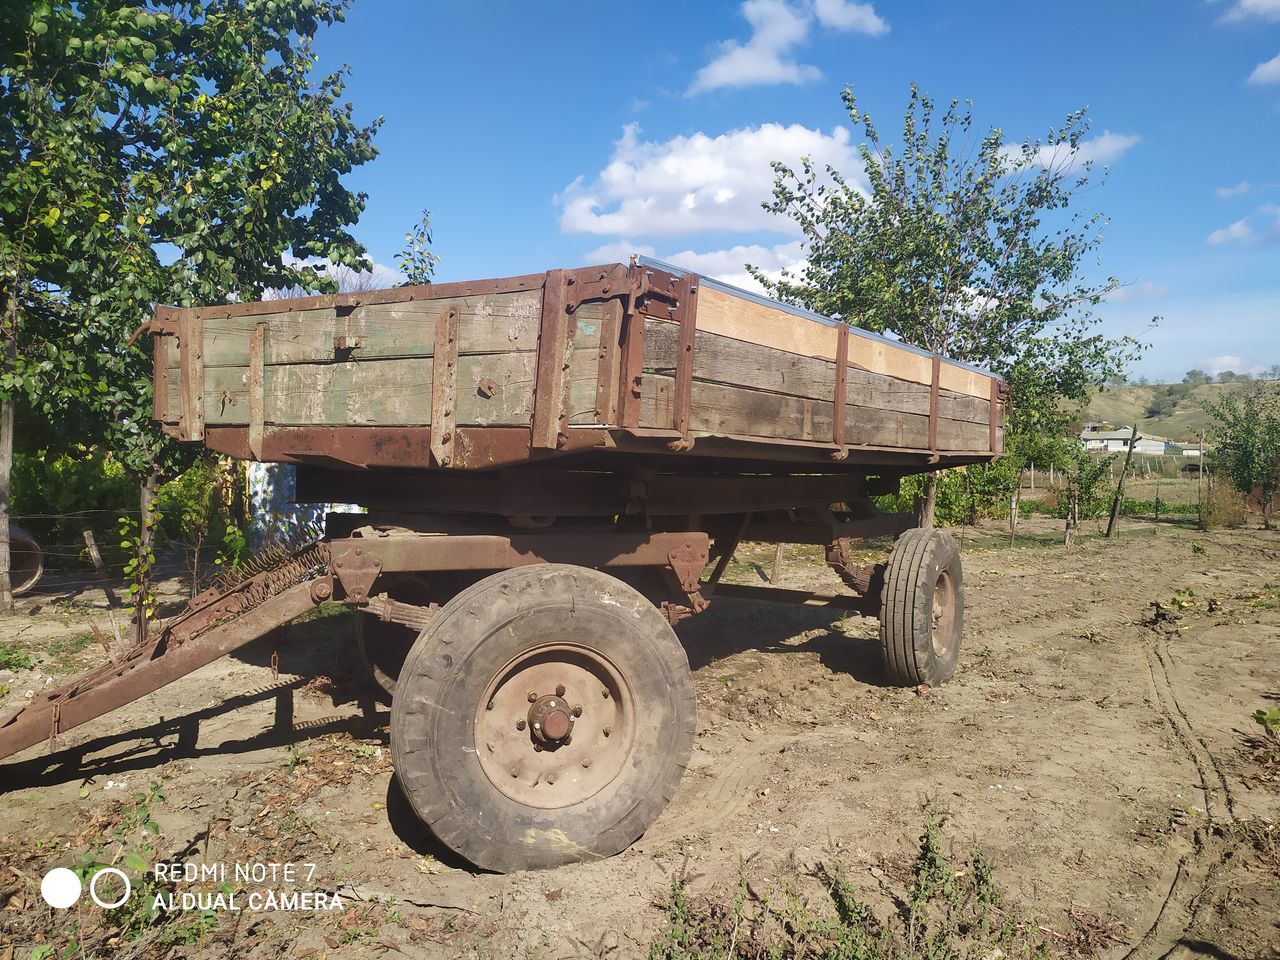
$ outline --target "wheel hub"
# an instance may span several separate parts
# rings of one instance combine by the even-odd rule
[[[495,788],[514,801],[541,808],[558,808],[580,803],[599,792],[616,778],[630,758],[634,743],[635,706],[631,687],[612,661],[597,651],[577,644],[550,644],[528,650],[509,662],[488,684],[475,716],[475,751],[483,771]]]
[[[570,707],[566,703],[562,696],[544,696],[537,699],[530,708],[528,713],[527,724],[535,738],[545,744],[558,744],[569,742],[575,718]],[[581,714],[581,707],[576,708]],[[560,689],[565,689],[561,684]]]

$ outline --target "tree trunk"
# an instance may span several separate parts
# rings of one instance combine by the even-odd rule
[[[150,559],[153,541],[153,504],[157,478],[156,470],[153,468],[140,488],[139,561],[136,618],[138,643],[144,642],[147,636],[147,621],[151,606],[151,564]]]
[[[7,613],[14,609],[11,578],[10,503],[13,450],[14,406],[11,398],[0,400],[0,610]]]
[[[918,526],[924,528],[935,526],[936,503],[937,497],[937,473],[929,472],[925,477],[918,514]]]
[[[1124,484],[1133,455],[1138,435],[1138,430],[1136,422],[1132,429],[1128,451],[1119,477],[1106,532],[1106,537],[1111,538],[1118,535],[1118,515],[1122,504]]]
[[[14,609],[11,576],[10,509],[14,438],[14,402],[11,397],[0,400],[0,612],[8,613]],[[18,316],[18,298],[12,285],[5,291],[3,321],[3,368],[6,372],[10,370],[16,357],[16,335]]]
[[[1011,547],[1015,545],[1016,535],[1016,530],[1019,517],[1020,501],[1022,478],[1022,471],[1019,470],[1014,490],[1011,495],[1010,516],[1010,538],[1009,543]],[[1031,467],[1033,474],[1034,472],[1034,466]]]

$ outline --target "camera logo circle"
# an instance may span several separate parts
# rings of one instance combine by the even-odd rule
[[[82,883],[78,876],[68,868],[58,867],[51,870],[43,877],[40,888],[43,899],[52,907],[59,909],[67,909],[77,902],[82,892]]]
[[[95,904],[104,909],[114,909],[123,905],[131,894],[131,882],[124,872],[114,867],[104,867],[95,872],[89,882],[89,895]],[[49,871],[41,881],[41,896],[54,909],[68,909],[81,898],[83,887],[80,878],[68,868],[58,867]],[[124,888],[116,901],[104,900],[97,887],[104,876],[117,877]]]

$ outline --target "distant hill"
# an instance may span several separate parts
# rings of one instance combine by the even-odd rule
[[[1198,438],[1200,431],[1209,427],[1210,418],[1203,408],[1204,401],[1220,396],[1224,392],[1237,390],[1246,385],[1237,381],[1228,384],[1209,383],[1193,387],[1188,396],[1179,399],[1171,411],[1161,416],[1150,417],[1146,415],[1148,409],[1164,391],[1164,385],[1107,387],[1095,394],[1085,409],[1084,417],[1087,422],[1104,421],[1118,427],[1131,425],[1137,420],[1140,433],[1177,440],[1190,441]]]

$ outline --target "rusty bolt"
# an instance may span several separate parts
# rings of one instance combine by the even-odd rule
[[[517,730],[521,731],[525,730],[527,725],[525,720],[521,719],[522,720],[518,720],[516,726]]]
[[[315,591],[316,596],[321,599],[328,599],[331,595],[331,586],[327,583],[321,582],[316,584]]]
[[[603,735],[608,738],[611,734],[612,730],[610,726],[603,727]]]
[[[487,750],[491,753],[495,751],[495,744],[492,740],[486,743]]]
[[[589,768],[592,762],[590,758],[586,758],[581,763],[582,768]]]
[[[565,693],[565,685],[561,684],[557,686],[555,692],[558,697],[563,697]]]
[[[492,710],[495,708],[495,704],[493,700],[491,700],[487,703],[486,708],[488,710]]]
[[[361,556],[362,554],[362,549],[357,547],[354,551],[354,552],[356,556]]]
[[[573,708],[572,714],[574,718],[580,717],[583,711],[582,706],[578,705]]]
[[[556,777],[553,775],[548,775],[546,780],[549,785],[553,785],[556,781]]]
[[[511,773],[511,778],[518,778],[519,773],[517,768],[512,768]]]
[[[530,691],[527,696],[528,702],[533,703],[538,699],[536,692]]]
[[[543,748],[540,744],[534,743],[534,752],[543,752]]]
[[[609,690],[606,688],[602,690],[602,694],[603,698],[607,699],[611,696]]]

